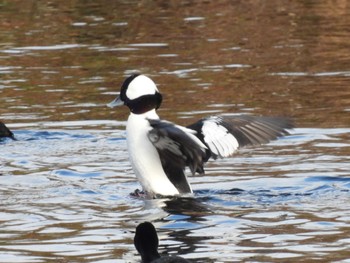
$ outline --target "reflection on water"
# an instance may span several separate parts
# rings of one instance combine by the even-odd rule
[[[133,232],[136,225],[143,221],[151,221],[155,223],[161,237],[161,251],[184,254],[186,258],[204,262],[227,262],[248,260],[280,262],[286,259],[334,259],[335,254],[339,260],[346,258],[350,248],[349,235],[349,198],[350,194],[349,161],[349,129],[296,129],[295,134],[268,145],[243,151],[235,158],[208,163],[207,175],[190,177],[195,193],[193,197],[169,199],[146,200],[128,195],[139,186],[132,173],[127,156],[124,130],[110,129],[120,124],[112,122],[99,123],[103,128],[96,130],[93,123],[80,121],[62,129],[16,130],[15,135],[19,141],[6,140],[1,142],[2,174],[0,188],[2,209],[0,213],[1,233],[0,251],[2,262],[48,262],[54,259],[64,262],[115,262],[115,258],[127,262],[134,262],[138,257],[132,243]],[[74,129],[79,124],[85,129]],[[53,125],[42,123],[42,127]]]
[[[350,15],[348,1],[205,1],[201,2],[173,1],[15,1],[0,2],[0,117],[14,133],[17,141],[0,138],[0,262],[136,262],[139,258],[132,244],[135,226],[142,221],[152,221],[159,231],[161,252],[178,253],[197,262],[348,262],[350,247],[350,158],[349,113],[350,109],[348,31]],[[129,196],[138,186],[128,160],[125,139],[125,122],[128,112],[123,110],[113,112],[105,106],[115,96],[124,77],[136,71],[150,75],[157,83],[165,98],[159,115],[185,125],[205,115],[239,113],[292,116],[298,127],[292,135],[265,146],[241,150],[235,157],[207,163],[206,175],[189,177],[196,194],[191,197],[149,200]]]

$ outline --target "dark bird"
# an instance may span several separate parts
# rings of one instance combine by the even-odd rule
[[[167,256],[161,257],[158,251],[159,240],[157,234],[156,230],[152,223],[148,222],[144,222],[137,226],[135,235],[134,239],[134,243],[135,247],[141,256],[142,263],[189,263],[190,261],[178,256]]]
[[[0,138],[4,137],[8,137],[14,140],[15,140],[15,139],[14,135],[6,125],[2,122],[0,122]]]

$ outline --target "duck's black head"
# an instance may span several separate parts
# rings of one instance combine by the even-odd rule
[[[134,240],[134,244],[137,250],[141,256],[142,260],[143,263],[148,263],[161,257],[160,256],[158,252],[158,250],[159,240],[156,231],[155,227],[149,222],[146,222],[142,223],[137,226],[135,235]]]
[[[110,107],[124,105],[128,106],[131,112],[137,114],[141,114],[153,109],[157,109],[160,107],[162,100],[162,96],[159,92],[155,84],[151,79],[144,75],[134,74],[127,78],[123,83],[121,87],[120,94],[116,99],[109,104]]]

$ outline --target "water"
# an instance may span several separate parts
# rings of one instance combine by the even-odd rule
[[[296,129],[295,134],[266,146],[244,150],[235,158],[210,162],[205,176],[190,177],[195,193],[193,198],[166,200],[145,200],[132,197],[128,194],[138,187],[127,159],[127,153],[124,130],[116,129],[121,123],[110,121],[78,121],[69,123],[44,123],[24,130],[19,128],[15,133],[18,140],[2,142],[2,172],[1,181],[2,209],[0,213],[1,229],[1,261],[6,262],[49,262],[54,259],[60,262],[112,262],[116,259],[132,263],[137,257],[132,244],[133,231],[137,223],[147,220],[154,222],[160,231],[162,248],[172,252],[180,251],[190,258],[204,262],[261,261],[278,262],[291,259],[347,259],[350,246],[349,234],[350,180],[348,173],[350,167],[347,149],[350,129],[345,128],[329,129]],[[94,125],[101,125],[106,128],[95,130]]]
[[[0,4],[0,104],[0,119],[10,127],[18,140],[2,139],[0,145],[0,262],[137,262],[139,258],[133,245],[135,225],[144,221],[153,221],[159,233],[161,253],[178,253],[196,262],[350,262],[350,117],[349,63],[348,44],[349,5],[344,1],[300,1],[291,3],[278,1],[207,2],[69,1],[29,1],[6,1]],[[129,164],[125,139],[126,109],[112,110],[104,106],[115,97],[124,78],[135,70],[144,73],[155,79],[165,98],[159,113],[162,117],[184,125],[211,114],[241,113],[292,116],[297,126],[291,135],[269,144],[241,150],[232,158],[208,162],[205,176],[189,176],[195,192],[193,197],[170,199],[147,200],[131,197],[130,193],[140,187]]]

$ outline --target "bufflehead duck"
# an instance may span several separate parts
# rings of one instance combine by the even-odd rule
[[[156,230],[152,223],[148,222],[144,222],[137,226],[135,235],[134,239],[134,243],[135,247],[141,256],[142,260],[142,263],[189,263],[189,261],[181,257],[175,256],[170,256],[160,257],[158,250],[159,241]]]
[[[210,157],[215,159],[232,156],[240,147],[265,143],[284,135],[290,134],[286,130],[294,127],[289,119],[277,117],[258,117],[247,115],[223,116],[213,116],[202,119],[186,127],[181,126],[160,119],[156,112],[162,101],[162,97],[153,81],[145,75],[134,74],[127,78],[122,85],[120,95],[107,106],[112,107],[126,105],[130,110],[126,128],[127,132],[127,144],[130,160],[134,171],[146,194],[151,197],[162,196],[172,196],[182,194],[192,193],[192,189],[184,172],[185,167],[189,167],[192,173],[204,173],[203,165]]]

